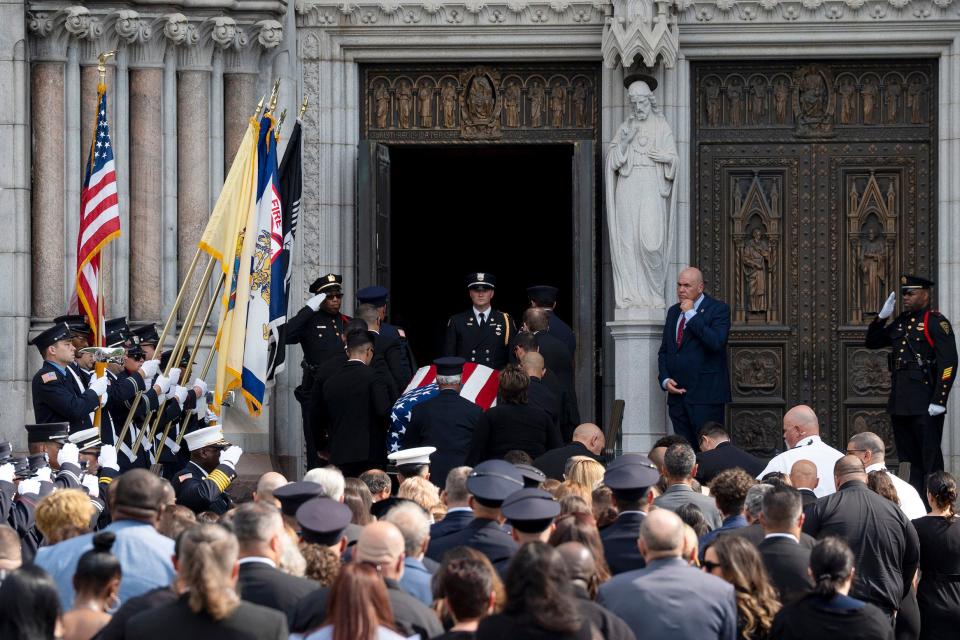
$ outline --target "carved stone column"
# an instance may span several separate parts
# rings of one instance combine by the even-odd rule
[[[129,99],[130,121],[129,135],[130,217],[130,319],[157,321],[162,315],[160,280],[162,269],[163,157],[161,144],[162,128],[163,57],[166,43],[162,33],[155,33],[153,27],[134,10],[117,11],[116,32],[126,44],[129,55]]]
[[[38,13],[30,17],[29,28],[33,35],[30,41],[32,63],[30,73],[33,185],[31,193],[32,229],[32,307],[34,316],[51,319],[63,313],[63,302],[66,295],[63,274],[63,258],[66,244],[64,224],[65,197],[65,170],[62,153],[66,143],[65,126],[65,66],[69,35],[63,27],[66,16],[61,13]]]
[[[245,130],[247,120],[251,115],[259,97],[256,93],[259,68],[260,48],[251,43],[249,35],[232,18],[215,18],[211,38],[223,50],[224,148],[224,176],[232,164]]]

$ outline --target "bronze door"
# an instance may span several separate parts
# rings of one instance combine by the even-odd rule
[[[892,444],[885,406],[889,383],[885,352],[863,349],[864,330],[904,271],[936,276],[935,149],[936,62],[907,61],[892,65],[782,62],[745,66],[729,63],[696,66],[694,133],[695,142],[693,263],[703,268],[708,287],[731,305],[732,327],[729,349],[733,401],[727,410],[727,422],[743,447],[768,455],[783,447],[781,430],[784,411],[795,404],[810,404],[820,417],[824,439],[841,448],[851,432],[874,430]]]

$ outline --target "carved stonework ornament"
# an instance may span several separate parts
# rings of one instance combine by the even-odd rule
[[[464,89],[460,96],[461,133],[464,139],[495,139],[501,136],[500,115],[502,103],[498,88],[500,84],[500,74],[497,70],[482,66],[477,66],[460,74],[460,84]]]
[[[672,13],[671,2],[663,0],[658,1],[646,0],[612,0],[614,17],[606,19],[601,47],[604,63],[609,69],[619,64],[628,69],[635,63],[643,62],[645,66],[652,68],[660,61],[667,68],[673,68],[676,63],[679,47],[679,38],[676,20]]]
[[[833,117],[835,97],[833,86],[833,75],[829,68],[821,65],[808,65],[798,69],[794,74],[794,98],[793,103],[796,127],[796,136],[801,137],[825,137],[833,135]]]

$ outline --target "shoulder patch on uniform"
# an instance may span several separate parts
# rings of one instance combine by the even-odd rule
[[[193,477],[192,474],[188,473],[187,474],[183,474],[178,477],[178,481],[181,483],[185,482],[187,479],[191,479]]]
[[[952,377],[953,371],[953,367],[948,367],[946,368],[945,368],[942,374],[942,381],[946,381],[950,379]]]
[[[42,375],[41,378],[44,384],[58,380],[57,379],[57,375],[53,372],[49,372]]]
[[[950,326],[948,322],[946,320],[942,320],[939,324],[940,328],[944,331],[945,334],[949,335],[951,332]]]
[[[406,338],[405,331],[401,328],[397,328],[397,332],[400,337],[402,338]]]

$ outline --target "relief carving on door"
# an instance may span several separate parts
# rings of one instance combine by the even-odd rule
[[[921,60],[816,62],[800,61],[692,63],[690,72],[695,80],[692,177],[692,261],[703,270],[710,291],[731,305],[732,322],[729,347],[733,399],[726,417],[739,445],[757,452],[782,447],[781,417],[790,406],[809,403],[820,417],[824,439],[839,448],[854,431],[871,429],[892,443],[885,407],[890,386],[885,352],[864,349],[864,332],[903,271],[936,272],[936,235],[937,63]]]

